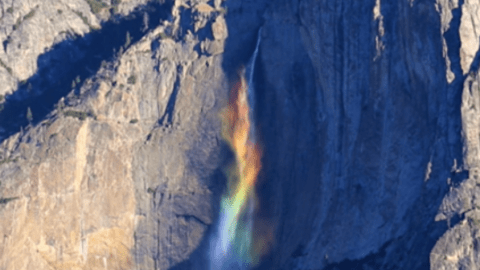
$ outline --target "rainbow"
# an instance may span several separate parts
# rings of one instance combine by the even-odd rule
[[[256,198],[254,190],[257,177],[261,167],[261,152],[259,146],[254,142],[251,127],[248,93],[248,85],[245,79],[243,70],[240,75],[240,81],[234,85],[230,94],[229,105],[223,114],[223,136],[235,153],[235,163],[229,173],[229,192],[222,198],[220,215],[217,235],[213,244],[212,269],[222,269],[236,267],[245,268],[253,265],[258,262],[258,258],[253,249],[252,231],[253,227],[253,215]]]

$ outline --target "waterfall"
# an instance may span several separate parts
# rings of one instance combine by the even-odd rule
[[[254,68],[260,42],[260,29],[259,31],[255,50],[247,66],[242,71],[240,80],[231,91],[230,103],[223,114],[223,136],[230,145],[235,154],[235,168],[228,176],[230,184],[230,189],[222,198],[218,224],[210,242],[210,270],[246,270],[258,262],[258,254],[254,254],[253,246],[254,242],[253,238],[255,207],[255,183],[260,167],[261,152],[255,140],[254,113],[255,100],[253,82]]]
[[[255,49],[253,54],[252,57],[248,63],[245,71],[248,83],[248,97],[250,108],[250,119],[254,124],[254,120],[255,102],[256,102],[255,98],[255,94],[254,83],[253,81],[255,65],[261,40],[261,32],[262,28],[260,28],[257,35],[257,40]],[[251,127],[251,137],[254,142],[255,142],[255,127],[253,124]]]

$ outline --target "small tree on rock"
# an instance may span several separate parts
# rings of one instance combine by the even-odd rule
[[[32,122],[33,121],[33,117],[32,112],[30,106],[29,108],[28,106],[27,111],[26,117],[29,122]]]
[[[131,43],[132,39],[130,34],[127,30],[126,35],[126,41],[124,45],[125,50]]]

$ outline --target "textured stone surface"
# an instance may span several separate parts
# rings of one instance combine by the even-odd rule
[[[77,35],[82,36],[94,29],[101,28],[101,22],[111,17],[109,9],[115,7],[117,13],[127,14],[137,6],[146,3],[146,0],[124,0],[116,5],[104,4],[103,8],[97,10],[88,3],[101,2],[97,0],[87,0],[62,1],[55,0],[43,1],[6,0],[0,2],[1,15],[0,22],[0,40],[3,45],[0,50],[0,59],[5,67],[0,67],[0,94],[12,93],[22,81],[33,75],[37,70],[37,58],[53,46],[69,37]]]
[[[262,128],[262,134],[282,134],[276,137],[265,139],[265,158],[266,180],[275,179],[277,184],[265,184],[271,191],[278,243],[272,251],[273,269],[314,269],[326,267],[347,267],[348,261],[358,260],[357,264],[376,269],[421,269],[428,266],[428,256],[434,239],[440,235],[433,218],[447,187],[447,179],[455,157],[460,158],[460,112],[447,109],[459,100],[459,91],[450,89],[445,78],[445,60],[442,56],[442,40],[439,15],[433,3],[423,2],[380,3],[379,12],[374,14],[375,1],[364,1],[347,4],[342,2],[314,1],[285,2],[267,11],[260,54],[264,72],[259,76],[265,90],[259,114],[262,123],[270,123]],[[383,36],[379,34],[380,19],[374,20],[379,13],[383,18]],[[378,56],[376,40],[379,36],[384,47]],[[409,261],[404,252],[418,254],[418,259]],[[360,261],[370,255],[376,256],[376,260]],[[427,167],[432,171],[426,178]]]
[[[444,199],[435,220],[447,220],[450,228],[437,242],[430,255],[431,269],[475,269],[479,264],[478,235],[480,228],[480,192],[479,173],[480,159],[479,152],[480,148],[479,131],[480,124],[479,120],[480,97],[478,73],[468,75],[465,80],[463,90],[461,112],[462,110],[462,124],[465,141],[465,145],[464,168],[458,168],[456,167],[452,168],[452,172],[458,172],[462,170],[468,170],[470,176],[459,185],[451,188],[449,193]]]
[[[12,160],[1,165],[1,198],[20,197],[1,206],[2,223],[0,221],[1,241],[0,265],[4,269],[144,269],[166,269],[183,260],[197,247],[213,217],[208,179],[218,164],[215,157],[219,146],[217,114],[223,81],[220,56],[199,55],[193,48],[199,44],[201,36],[162,38],[160,34],[173,27],[168,21],[161,26],[150,32],[115,60],[101,68],[97,75],[85,81],[78,94],[71,93],[65,100],[66,107],[53,111],[45,121],[3,141],[1,156]],[[90,116],[83,120],[65,114],[70,111],[89,112]]]
[[[459,31],[460,33],[461,47],[460,51],[461,61],[461,65],[463,74],[467,74],[470,70],[471,65],[476,55],[479,48],[479,44],[480,32],[479,28],[480,26],[480,4],[476,1],[466,0],[462,6],[462,14],[460,27]]]
[[[440,13],[441,25],[441,31],[443,36],[450,28],[450,24],[453,18],[452,10],[458,10],[459,5],[458,0],[438,0],[436,4],[436,10]],[[453,73],[451,69],[451,63],[450,59],[448,55],[448,47],[446,41],[444,37],[442,37],[443,47],[443,57],[445,58],[447,70],[446,68],[446,77],[448,82],[451,83],[455,79],[455,75]]]

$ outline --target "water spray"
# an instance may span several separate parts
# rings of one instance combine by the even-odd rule
[[[261,165],[261,152],[255,138],[255,131],[253,123],[253,110],[255,102],[254,96],[253,81],[254,68],[260,42],[260,29],[254,53],[246,68],[240,71],[240,79],[231,90],[229,104],[223,114],[223,135],[235,154],[235,163],[230,171],[228,192],[222,198],[218,226],[211,242],[210,253],[210,270],[239,270],[248,269],[258,263],[258,257],[253,248],[254,213],[256,200],[255,189],[255,184]]]

